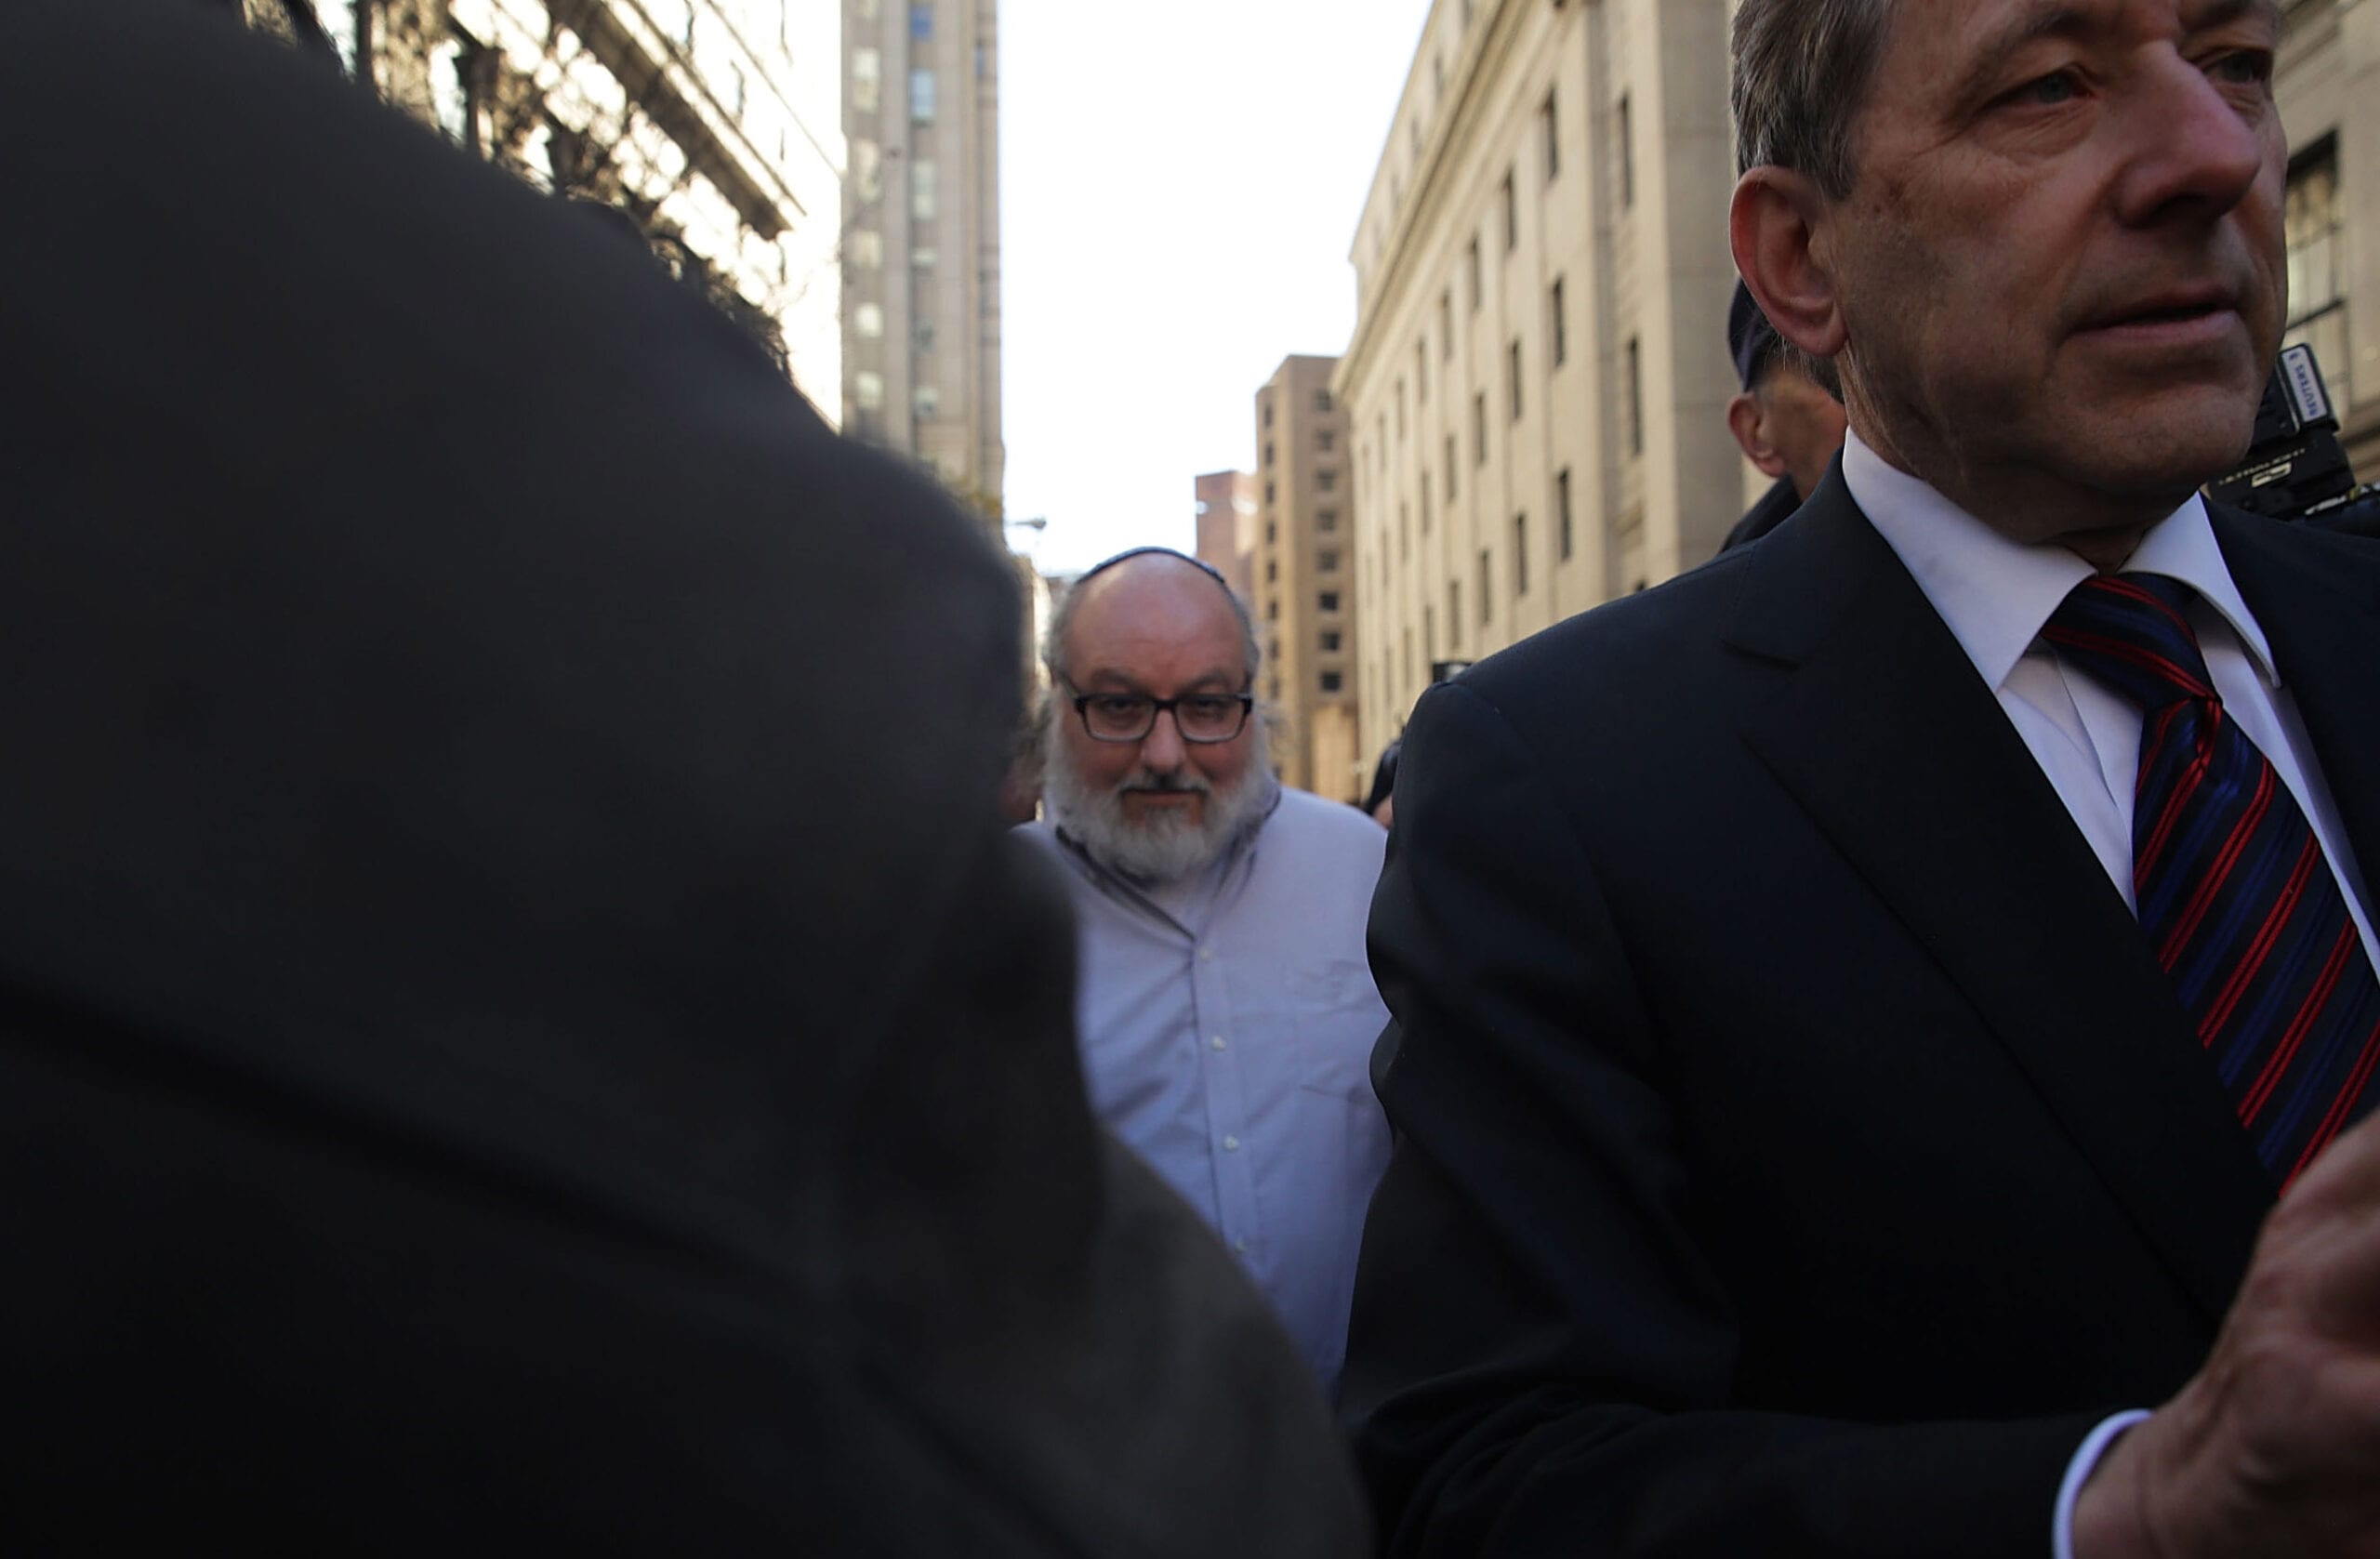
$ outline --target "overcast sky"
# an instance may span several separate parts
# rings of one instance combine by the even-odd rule
[[[1007,515],[1048,519],[1042,536],[1011,531],[1047,573],[1077,570],[1133,544],[1192,545],[1194,475],[1252,463],[1254,393],[1287,354],[1342,352],[1354,326],[1353,233],[1429,7],[1429,0],[1203,0],[1199,5],[1002,0],[1000,32],[1003,363]]]

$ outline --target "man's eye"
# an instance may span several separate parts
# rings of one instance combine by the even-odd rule
[[[2270,80],[2273,67],[2272,56],[2265,51],[2242,49],[2220,56],[2209,65],[2207,73],[2214,78],[2232,85],[2259,86]]]
[[[2072,100],[2079,94],[2079,84],[2071,73],[2060,71],[2028,82],[2007,96],[2006,101],[2028,106],[2057,106]]]
[[[1111,719],[1121,719],[1134,716],[1144,705],[1144,700],[1129,695],[1104,695],[1092,698],[1091,708],[1096,715]]]
[[[1214,720],[1223,718],[1236,707],[1236,701],[1225,697],[1210,695],[1190,697],[1181,700],[1181,706],[1187,714],[1199,720]]]

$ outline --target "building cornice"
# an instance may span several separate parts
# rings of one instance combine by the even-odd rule
[[[1448,202],[1460,158],[1479,141],[1488,118],[1506,105],[1489,87],[1503,74],[1539,0],[1488,0],[1486,17],[1474,19],[1473,40],[1459,60],[1448,102],[1425,139],[1414,183],[1392,218],[1388,240],[1374,272],[1379,279],[1368,307],[1360,296],[1356,324],[1333,382],[1344,388],[1367,370],[1384,320],[1397,312],[1413,283],[1413,265],[1422,234],[1432,232]],[[1376,199],[1393,154],[1395,126],[1371,189]]]

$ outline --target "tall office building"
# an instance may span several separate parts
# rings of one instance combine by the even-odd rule
[[[1291,355],[1257,393],[1257,538],[1252,551],[1254,607],[1266,658],[1259,693],[1280,716],[1274,763],[1286,784],[1336,799],[1360,799],[1365,760],[1356,732],[1355,646],[1359,612],[1354,593],[1357,557],[1348,506],[1349,418],[1330,387],[1336,358]]]
[[[839,131],[840,39],[834,14],[790,0],[242,0],[250,25],[335,53],[359,84],[546,194],[611,208],[683,280],[698,287],[763,342],[824,416],[836,417],[841,382],[838,248],[843,152]]]
[[[844,125],[850,151],[843,240],[844,427],[858,437],[919,458],[988,517],[996,513],[1005,476],[1001,417],[996,0],[840,0],[845,37]]]
[[[1195,556],[1218,570],[1243,601],[1254,602],[1254,559],[1258,522],[1254,478],[1242,471],[1226,471],[1197,475],[1194,480],[1196,527]]]
[[[1599,0],[1554,7],[1520,0],[1439,0],[1431,9],[1354,243],[1359,320],[1336,380],[1353,424],[1362,748],[1372,752],[1395,734],[1438,662],[1473,659],[1580,610],[1662,579],[1710,557],[1742,508],[1741,460],[1724,420],[1733,386],[1723,326],[1734,273],[1725,225],[1732,167],[1726,74],[1726,0]]]
[[[2366,482],[2380,482],[2380,6],[2356,0],[2300,0],[2287,8],[2275,86],[2291,153],[2284,218],[2290,289],[2290,341],[2312,344],[2339,409],[2343,438],[2358,474]]]

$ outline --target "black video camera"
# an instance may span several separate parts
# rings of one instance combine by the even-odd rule
[[[2380,535],[2380,486],[2359,486],[2339,435],[2336,415],[2312,348],[2299,344],[2282,350],[2260,403],[2252,445],[2239,467],[2207,485],[2206,496],[2220,503],[2281,520],[2311,522],[2324,527]]]

